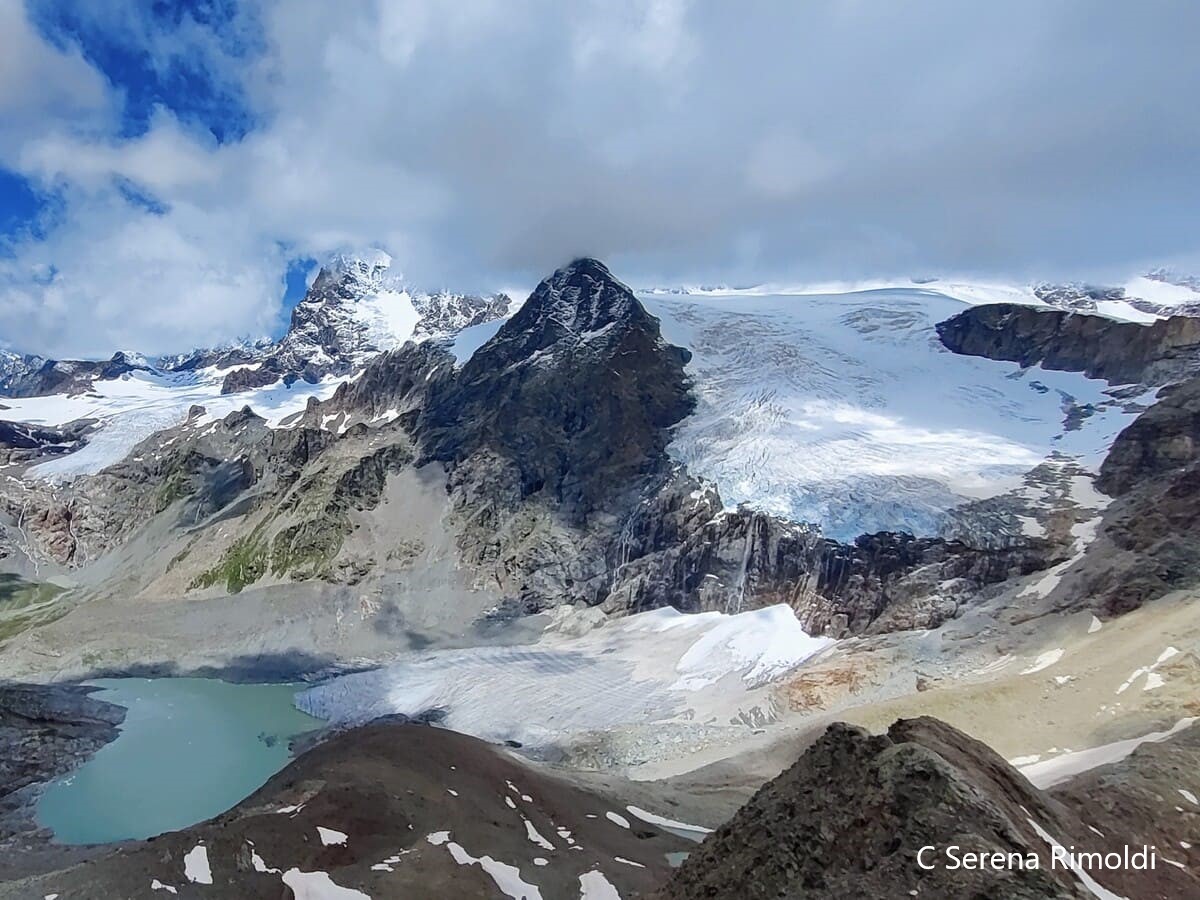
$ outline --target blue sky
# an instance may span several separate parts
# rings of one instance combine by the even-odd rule
[[[220,78],[203,54],[187,51],[156,59],[155,45],[181,42],[184,29],[194,29],[210,37],[221,51],[236,59],[247,60],[262,50],[252,30],[234,26],[241,8],[234,2],[170,2],[163,0],[130,4],[138,28],[110,18],[106,6],[66,0],[35,0],[27,5],[30,18],[43,38],[59,48],[78,47],[84,57],[121,96],[117,133],[124,137],[139,137],[149,129],[155,107],[164,106],[182,121],[208,130],[218,142],[240,139],[253,126],[254,118],[236,82]]]
[[[0,168],[0,234],[9,238],[34,225],[40,213],[42,213],[50,198],[43,195],[25,178],[19,173]]]
[[[1078,278],[1111,282],[1158,264],[1200,271],[1194,212],[1200,202],[1200,120],[1193,94],[1200,72],[1192,37],[1200,31],[1200,5],[1183,0],[1152,0],[1136,5],[1018,0],[1001,5],[922,0],[903,5],[834,0],[727,5],[677,0],[461,0],[453,4],[424,0],[215,0],[193,3],[95,0],[0,0],[7,55],[0,69],[0,344],[50,355],[106,355],[116,346],[154,353],[279,331],[315,262],[334,252],[381,246],[417,287],[492,290],[528,284],[573,255],[597,254],[630,283],[851,281],[936,274],[1011,280]]]
[[[179,2],[168,0],[135,3],[131,9],[137,27],[107,17],[105,7],[63,0],[37,0],[26,4],[27,16],[41,38],[58,49],[75,50],[99,73],[120,101],[114,107],[113,133],[133,140],[146,134],[159,110],[167,110],[180,122],[208,134],[216,144],[240,141],[254,126],[255,118],[236,82],[220,79],[202,53],[184,53],[156,59],[155,44],[176,42],[184,28],[205,32],[225,54],[247,62],[262,51],[261,36],[255,26],[233,25],[247,11],[231,1]],[[59,194],[13,170],[0,166],[0,248],[8,247],[23,236],[43,233],[52,226]],[[282,296],[284,313],[302,298],[316,261],[308,256],[288,259]],[[114,178],[113,185],[128,203],[151,213],[165,213],[166,205],[130,178]]]

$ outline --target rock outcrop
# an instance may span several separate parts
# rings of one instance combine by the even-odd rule
[[[287,334],[275,345],[263,349],[255,359],[256,366],[237,368],[224,378],[223,394],[295,379],[314,382],[329,374],[341,375],[360,367],[376,354],[396,349],[410,339],[419,340],[452,336],[464,328],[505,316],[511,301],[507,295],[474,296],[443,292],[428,294],[408,290],[399,274],[391,270],[391,257],[379,251],[357,255],[338,255],[321,268],[303,300],[293,309]]]
[[[89,418],[69,423],[61,427],[51,427],[27,423],[0,420],[0,463],[25,463],[45,457],[65,454],[80,449],[86,441],[87,436],[95,422]]]
[[[1078,568],[1079,576],[1060,602],[1073,606],[1087,606],[1107,615],[1124,613],[1168,592],[1200,584],[1200,377],[1164,390],[1159,400],[1119,434],[1101,467],[1098,488],[1116,498],[1104,512],[1096,543],[1088,547]]]
[[[55,686],[24,684],[0,684],[0,847],[15,853],[14,839],[36,832],[39,828],[33,818],[32,803],[35,797],[30,788],[60,776],[73,769],[116,736],[126,713],[123,708],[88,696],[95,689],[78,686]]]
[[[885,735],[875,736],[855,727],[835,723],[792,767],[769,783],[683,863],[671,880],[655,896],[660,900],[696,900],[719,897],[762,898],[959,897],[1072,898],[1089,895],[1077,873],[1062,863],[1053,865],[1050,839],[1065,847],[1105,851],[1127,843],[1139,848],[1143,822],[1121,821],[1101,839],[1089,832],[1089,807],[1100,800],[1089,796],[1072,806],[1037,790],[991,749],[938,720],[923,718],[897,721]],[[1130,896],[1188,896],[1198,885],[1191,873],[1160,863],[1154,871],[1087,872],[1092,884]],[[1002,854],[1004,865],[953,869],[945,851],[952,846],[960,853]]]
[[[113,379],[138,370],[152,371],[149,361],[137,354],[119,350],[111,359],[102,361],[86,360],[49,360],[36,356],[20,356],[6,352],[0,359],[0,395],[12,397],[34,397],[60,393],[70,395],[82,393],[91,389],[95,381]]]
[[[1097,486],[1108,495],[1123,496],[1146,481],[1178,477],[1200,459],[1200,378],[1194,378],[1162,391],[1157,401],[1119,434],[1102,464]]]
[[[1200,318],[1179,315],[1146,325],[1120,321],[1097,315],[1088,315],[1014,304],[991,304],[971,307],[936,326],[941,342],[953,352],[1018,363],[1023,366],[1040,365],[1047,369],[1079,372],[1117,384],[1161,385],[1180,379],[1200,369]]]
[[[860,536],[851,544],[824,538],[818,529],[746,508],[724,510],[715,486],[677,476],[647,502],[637,505],[614,541],[610,555],[613,577],[604,608],[636,611],[666,604],[688,611],[720,610],[728,613],[779,603],[790,604],[808,633],[836,636],[935,627],[958,615],[987,586],[1043,569],[1066,558],[1069,552],[1061,543],[1039,538],[1024,538],[1000,547],[977,546],[965,542],[887,532]]]

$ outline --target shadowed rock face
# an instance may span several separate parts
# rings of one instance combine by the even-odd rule
[[[938,626],[952,617],[984,587],[1016,575],[1026,575],[1066,557],[1066,548],[1045,540],[1024,538],[1007,547],[984,548],[938,538],[916,538],[909,534],[882,532],[844,543],[824,538],[818,529],[745,508],[725,511],[715,488],[677,475],[648,502],[638,505],[615,540],[611,554],[613,581],[605,606],[611,610],[640,610],[668,604],[687,611],[718,610],[732,612],[779,603],[790,604],[808,633],[836,636]]]
[[[522,496],[540,494],[556,503],[573,520],[580,521],[609,501],[616,489],[664,465],[668,429],[694,408],[683,369],[691,354],[662,340],[658,323],[604,265],[593,259],[580,259],[559,270],[540,283],[523,307],[466,363],[457,378],[431,393],[420,425],[427,458],[458,464],[483,450],[509,461],[517,472]]]
[[[1105,851],[1123,844],[1153,843],[1152,822],[1125,820],[1100,840],[1088,830],[1094,798],[1059,792],[1065,803],[1038,790],[988,747],[936,719],[898,720],[885,735],[873,736],[861,729],[839,723],[830,727],[791,768],[766,785],[728,822],[710,836],[657,895],[658,900],[698,900],[702,898],[798,898],[929,897],[1073,898],[1087,895],[1077,878],[1060,864],[1052,869],[1050,847],[1039,828],[1065,847]],[[1129,896],[1190,896],[1197,884],[1192,876],[1160,862],[1155,873],[1093,873],[1098,881]],[[940,850],[951,845],[972,851],[1037,857],[1039,868],[951,870]],[[923,870],[916,859],[921,848],[930,845],[940,849],[923,857],[936,868]],[[1132,764],[1125,762],[1107,768],[1116,772]],[[1172,779],[1160,779],[1160,791]]]
[[[73,452],[83,446],[95,420],[87,419],[76,421],[60,427],[50,427],[27,423],[0,420],[0,461],[9,463],[33,461],[42,457]]]
[[[1163,391],[1161,398],[1120,433],[1102,466],[1097,487],[1118,499],[1105,511],[1100,533],[1105,542],[1089,548],[1081,567],[1086,572],[1077,591],[1078,602],[1110,615],[1126,612],[1170,591],[1200,584],[1200,378],[1195,378]]]
[[[1081,314],[1014,304],[995,304],[972,307],[936,326],[943,345],[956,353],[1018,363],[1023,366],[1039,364],[1047,369],[1080,372],[1094,378],[1103,378],[1114,384],[1164,384],[1195,371],[1200,364],[1200,318],[1176,316],[1146,325],[1118,321],[1102,316]]]
[[[13,875],[12,867],[21,868],[20,854],[15,845],[18,840],[26,842],[40,828],[33,819],[32,805],[35,798],[29,787],[65,774],[116,737],[126,709],[87,696],[95,689],[77,686],[56,686],[0,683],[0,848],[14,856],[13,861],[0,864],[0,881]]]
[[[1160,399],[1120,433],[1102,464],[1098,488],[1113,496],[1125,495],[1142,481],[1180,474],[1200,458],[1200,378],[1195,378],[1162,392]]]

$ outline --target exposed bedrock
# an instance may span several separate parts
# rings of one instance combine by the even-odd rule
[[[659,900],[698,900],[711,897],[778,898],[934,897],[1075,898],[1104,892],[1103,896],[1191,896],[1200,886],[1188,868],[1171,866],[1159,859],[1153,871],[1089,871],[1094,888],[1086,889],[1079,876],[1062,862],[1053,866],[1050,840],[1076,850],[1102,853],[1157,844],[1159,854],[1174,859],[1184,853],[1170,837],[1186,831],[1187,814],[1163,816],[1161,799],[1183,773],[1151,761],[1169,752],[1156,745],[1079,780],[1099,788],[1093,792],[1060,788],[1052,795],[1038,790],[990,748],[940,721],[925,717],[898,721],[882,736],[840,723],[831,726],[796,763],[764,787],[689,858],[655,897]],[[1015,855],[1021,862],[953,869],[946,851],[952,846],[962,853]],[[1170,753],[1181,762],[1196,761],[1196,728],[1171,741]],[[1145,802],[1157,791],[1161,800],[1152,808]],[[1113,817],[1113,808],[1126,808],[1130,814]],[[1087,827],[1103,821],[1103,832]]]
[[[1024,366],[1040,365],[1047,369],[1079,372],[1117,384],[1161,385],[1184,377],[1200,369],[1200,319],[1188,316],[1175,316],[1146,325],[1120,321],[1097,315],[1089,315],[1016,304],[993,304],[971,307],[936,326],[942,344],[956,353],[1014,362]]]
[[[717,610],[732,612],[779,603],[791,605],[807,631],[835,635],[934,627],[953,617],[986,586],[1038,570],[1066,557],[1065,547],[1050,541],[1028,538],[1001,549],[979,548],[962,542],[885,532],[862,536],[850,544],[823,538],[818,529],[745,508],[726,512],[714,487],[681,477],[671,480],[650,502],[638,506],[612,545],[612,588],[605,602],[606,608],[638,610],[668,604],[688,611]]]
[[[1059,606],[1089,607],[1102,614],[1114,615],[1129,611],[1168,592],[1200,584],[1200,377],[1164,390],[1159,400],[1119,434],[1101,468],[1097,487],[1116,498],[1104,512],[1096,541],[1088,546],[1077,566],[1078,580],[1064,588]]]

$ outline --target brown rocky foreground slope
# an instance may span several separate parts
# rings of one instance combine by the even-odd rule
[[[221,816],[184,830],[125,845],[109,855],[60,871],[0,886],[2,898],[58,896],[59,900],[96,900],[100,898],[251,898],[326,897],[353,900],[403,897],[490,898],[522,895],[547,899],[580,896],[582,879],[596,890],[607,883],[623,897],[643,896],[669,874],[668,853],[694,848],[694,843],[642,822],[615,803],[516,759],[503,749],[448,730],[397,722],[379,722],[336,736],[299,757],[251,797]]]
[[[1193,727],[1167,743],[1145,745],[1123,761],[1079,776],[1047,793],[1037,789],[987,746],[932,718],[899,720],[882,736],[842,724],[832,725],[793,766],[765,786],[693,854],[657,896],[660,900],[698,900],[702,898],[839,898],[893,897],[956,898],[1196,897],[1200,891],[1191,844],[1200,842],[1200,810],[1182,791],[1199,789],[1200,729]],[[1101,852],[1155,845],[1158,862],[1152,871],[1087,871],[1085,877],[1052,859],[1051,840],[1078,851]],[[964,852],[1017,854],[1024,865],[1011,868],[955,869],[945,850],[955,844]]]
[[[791,767],[761,789],[699,847],[640,820],[618,803],[519,761],[500,748],[439,728],[383,721],[339,735],[303,755],[245,802],[209,822],[120,849],[72,868],[0,886],[0,898],[56,895],[60,898],[160,897],[169,885],[178,897],[245,898],[331,897],[346,900],[401,897],[638,898],[669,900],[784,898],[1180,898],[1200,896],[1200,806],[1192,800],[1200,788],[1200,727],[1185,728],[1161,743],[1145,743],[1125,758],[1040,790],[986,746],[936,719],[899,720],[882,736],[843,723],[830,726]],[[1077,852],[1116,853],[1124,848],[1154,847],[1155,867],[1147,871],[1075,869],[1053,862],[1052,842]],[[951,869],[947,847],[966,852],[1012,854],[1021,868]],[[666,854],[691,850],[690,857],[672,874]]]

